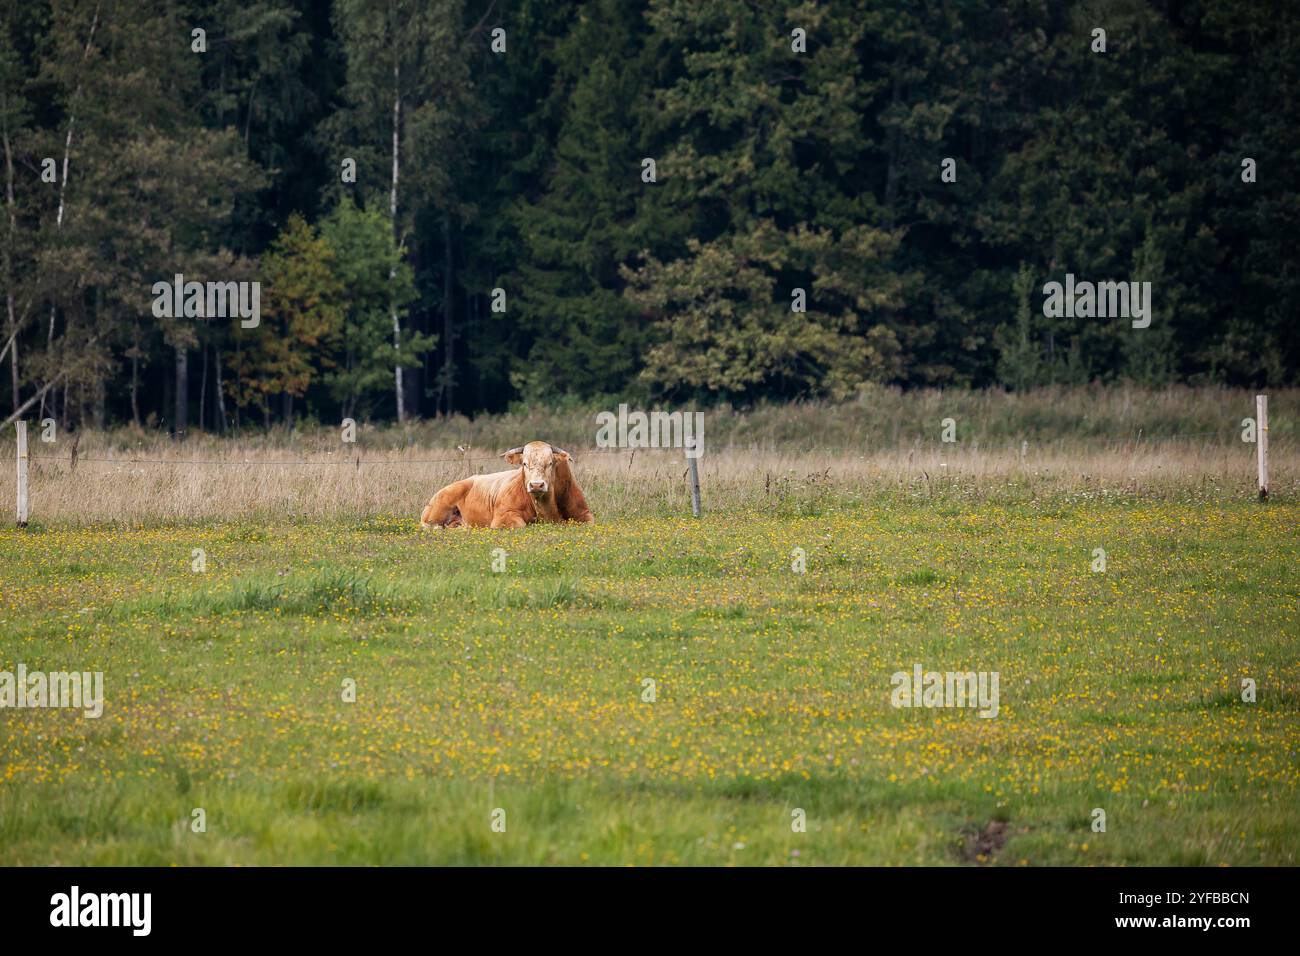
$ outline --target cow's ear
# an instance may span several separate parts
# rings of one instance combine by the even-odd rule
[[[573,457],[565,450],[552,446],[553,456],[561,460],[570,463],[574,461]]]
[[[508,463],[512,465],[520,465],[522,462],[522,455],[523,449],[521,445],[502,454],[502,458]]]

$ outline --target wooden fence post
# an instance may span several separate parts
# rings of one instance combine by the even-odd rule
[[[1269,479],[1268,466],[1268,418],[1267,395],[1256,395],[1256,401],[1258,494],[1260,500],[1267,500]]]
[[[690,454],[691,450],[696,447],[696,438],[688,438],[685,444],[686,455],[688,460],[691,483],[692,511],[694,517],[700,517],[701,511],[700,489],[697,465],[697,457]]]
[[[21,529],[26,527],[28,522],[28,459],[27,422],[20,420],[15,422],[17,434],[17,527]]]

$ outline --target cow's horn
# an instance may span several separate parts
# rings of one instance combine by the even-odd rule
[[[514,454],[522,454],[523,450],[523,446],[518,446],[503,453],[501,457],[507,457]]]
[[[552,451],[564,455],[571,460],[573,456],[565,450],[557,447],[552,445]]]

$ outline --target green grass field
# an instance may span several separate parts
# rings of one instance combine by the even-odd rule
[[[1061,501],[1017,504],[918,502],[829,506],[812,515],[734,512],[701,519],[616,517],[592,527],[533,526],[518,532],[419,533],[408,519],[120,529],[73,527],[0,532],[0,669],[104,671],[106,707],[97,721],[63,709],[0,709],[0,862],[7,864],[667,864],[1297,864],[1300,804],[1300,508],[1285,504]],[[1001,708],[992,720],[967,709],[891,708],[891,675],[916,664],[938,671],[998,671]],[[1242,678],[1257,682],[1257,702],[1241,701]],[[1106,573],[1091,571],[1094,547],[1107,550]],[[207,571],[191,571],[193,548],[207,551]],[[806,574],[791,571],[793,549],[806,551]],[[1106,833],[1091,830],[1093,808],[1106,811]],[[204,809],[207,832],[192,832],[193,809]],[[505,833],[491,829],[493,809],[505,810]],[[496,547],[505,549],[505,572],[491,570]],[[344,701],[345,679],[355,680],[356,702]],[[806,814],[806,832],[794,832],[795,809]]]

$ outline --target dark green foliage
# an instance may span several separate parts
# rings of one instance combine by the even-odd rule
[[[33,0],[0,11],[0,415],[57,416],[65,427],[127,419],[181,431],[245,425],[233,400],[255,390],[271,418],[396,415],[395,363],[403,365],[402,405],[413,416],[501,409],[515,401],[562,403],[615,395],[644,402],[756,401],[852,394],[870,384],[1027,387],[1088,382],[1294,384],[1300,374],[1300,275],[1292,247],[1300,226],[1300,7],[1225,0],[1170,5],[1153,0],[780,2],[773,0],[334,0],[154,0],[102,5]],[[297,212],[334,248],[345,325],[338,345],[317,350],[305,395],[230,377],[251,367],[231,323],[153,317],[148,288],[180,271],[190,279],[265,280],[269,250]],[[1070,274],[1087,281],[1151,281],[1155,303],[1150,329],[1116,318],[1045,316],[1042,286]],[[395,99],[402,169],[394,216],[392,170]],[[357,160],[357,182],[341,181],[343,158]],[[207,51],[191,51],[193,28],[206,29]],[[494,29],[506,29],[506,52],[491,50]],[[1256,182],[1242,181],[1244,159],[1256,162]],[[643,160],[655,160],[656,181],[642,181]],[[801,288],[807,311],[791,311]]]

